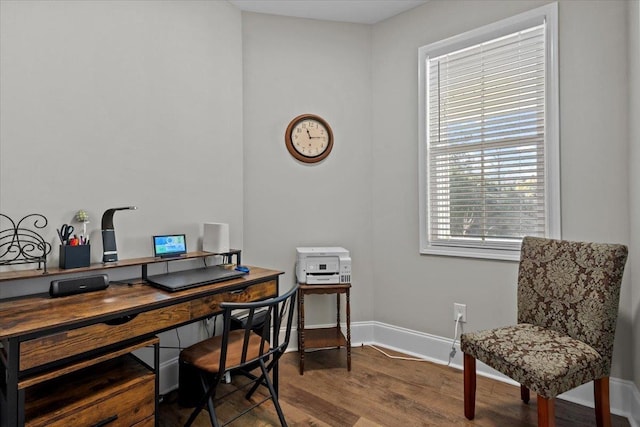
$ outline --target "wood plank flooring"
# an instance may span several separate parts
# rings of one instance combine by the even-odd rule
[[[377,427],[416,426],[537,427],[537,408],[534,393],[528,406],[521,402],[519,387],[477,376],[476,418],[472,421],[466,420],[463,411],[463,371],[432,363],[390,359],[371,347],[352,348],[352,372],[346,372],[346,350],[326,350],[305,353],[305,373],[301,376],[298,370],[298,352],[291,352],[283,356],[280,365],[280,402],[289,426]],[[595,415],[592,409],[557,399],[556,404],[556,427],[595,426]],[[160,427],[182,426],[193,409],[179,407],[175,391],[164,397],[159,410]],[[280,426],[272,402],[266,402],[234,422],[230,426]],[[242,392],[237,392],[215,406],[219,417],[222,421],[232,418],[234,413],[249,405]],[[205,409],[198,417],[194,427],[210,426],[208,415]],[[612,422],[613,427],[626,427],[630,425],[626,418],[613,415]],[[247,381],[240,376],[235,376],[232,384],[224,385],[224,390],[231,390]],[[265,396],[261,389],[253,399]]]

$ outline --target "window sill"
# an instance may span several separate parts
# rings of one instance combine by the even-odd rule
[[[425,255],[431,255],[457,257],[486,259],[506,261],[520,261],[520,251],[508,250],[484,249],[462,247],[428,246],[428,247],[420,249],[420,254]]]

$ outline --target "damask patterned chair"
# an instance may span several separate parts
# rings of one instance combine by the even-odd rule
[[[597,426],[611,426],[609,400],[609,378],[621,283],[628,250],[624,245],[573,242],[529,237],[524,237],[522,244],[518,281],[518,325],[462,334],[460,347],[464,353],[464,411],[467,419],[473,419],[475,414],[476,358],[521,384],[521,399],[528,404],[530,389],[537,393],[538,426],[555,426],[554,400],[557,395],[593,380]]]

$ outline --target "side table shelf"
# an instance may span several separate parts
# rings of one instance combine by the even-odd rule
[[[332,348],[336,348],[345,347],[347,351],[347,370],[351,371],[351,344],[350,321],[350,293],[351,283],[344,284],[322,285],[314,285],[300,284],[298,294],[298,338],[299,366],[300,374],[304,375],[304,369],[305,349]],[[336,294],[336,303],[337,313],[336,326],[327,328],[305,328],[305,295],[317,295],[326,294]],[[345,294],[346,298],[346,338],[340,327],[341,302],[341,294]]]

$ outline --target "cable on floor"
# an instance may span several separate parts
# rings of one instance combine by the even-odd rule
[[[416,358],[403,356],[394,356],[389,354],[373,345],[370,344],[366,346],[368,346],[374,349],[383,354],[389,358],[393,359],[398,360],[412,361],[427,362],[428,360],[420,358]]]

